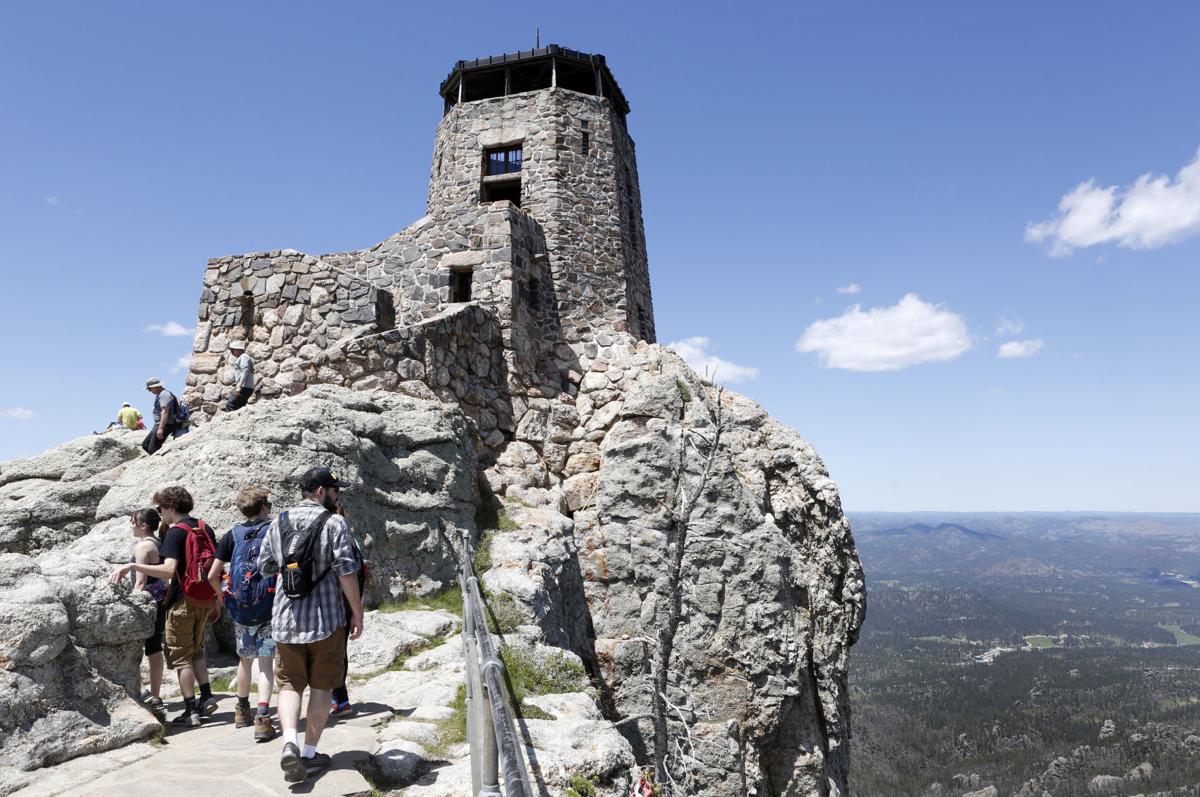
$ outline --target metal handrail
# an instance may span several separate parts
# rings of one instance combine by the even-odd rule
[[[463,625],[468,740],[470,747],[473,793],[476,797],[534,797],[527,767],[516,730],[509,694],[505,685],[504,667],[487,626],[478,580],[473,570],[469,533],[464,531],[460,583],[464,600]],[[503,775],[503,792],[498,783]]]

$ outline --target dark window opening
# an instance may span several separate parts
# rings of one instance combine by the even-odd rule
[[[594,95],[598,94],[597,87],[596,70],[589,64],[581,64],[559,59],[557,66],[557,87]]]
[[[395,329],[396,323],[396,315],[393,297],[389,292],[382,290],[376,290],[375,307],[376,330],[381,332]]]
[[[471,301],[472,272],[469,270],[453,271],[450,274],[450,302],[467,302]]]
[[[518,207],[521,207],[521,185],[519,179],[483,185],[480,196],[480,202],[492,202],[508,200]]]
[[[513,94],[529,91],[550,88],[552,80],[551,65],[547,60],[528,64],[510,65],[508,93]]]
[[[589,154],[590,140],[590,136],[588,131],[584,130],[582,133],[581,142],[581,155],[586,156]]]
[[[250,341],[253,337],[253,333],[255,322],[255,318],[254,297],[251,291],[246,291],[238,298],[241,305],[241,324],[245,340]]]
[[[509,147],[486,150],[485,155],[484,172],[485,176],[491,176],[520,173],[523,159],[523,148],[519,145]]]
[[[507,83],[505,69],[501,67],[488,70],[473,70],[463,76],[462,83],[462,101],[471,101],[488,98],[504,96]]]
[[[542,312],[541,289],[540,281],[536,278],[530,278],[528,284],[529,302],[528,300],[529,309],[532,313],[539,314]]]

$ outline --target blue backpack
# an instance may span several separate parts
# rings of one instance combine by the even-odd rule
[[[235,535],[234,540],[232,558],[225,588],[225,604],[233,620],[242,625],[263,625],[271,620],[275,588],[275,578],[264,578],[259,571],[257,563],[260,549],[270,524],[269,520],[253,525],[240,525],[228,532]]]

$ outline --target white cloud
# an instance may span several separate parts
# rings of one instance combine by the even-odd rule
[[[174,365],[171,369],[171,373],[179,373],[188,370],[190,367],[191,355],[189,354],[178,357]]]
[[[49,195],[44,198],[44,200],[48,205],[56,206],[61,204],[61,200],[57,196],[53,195]]]
[[[847,285],[836,289],[837,293],[841,294],[854,295],[861,292],[862,288],[858,283],[851,282]]]
[[[23,407],[14,407],[2,410],[0,413],[6,417],[21,420],[32,418],[35,414],[30,410]]]
[[[1063,196],[1059,203],[1057,217],[1027,225],[1024,239],[1035,244],[1045,242],[1051,255],[1064,256],[1079,248],[1108,243],[1130,248],[1153,249],[1177,242],[1200,231],[1200,151],[1193,160],[1181,168],[1176,176],[1143,174],[1131,185],[1121,188],[1115,186],[1101,187],[1092,179],[1080,184]]]
[[[173,321],[169,321],[164,324],[153,324],[146,327],[144,331],[158,333],[164,336],[174,337],[175,336],[189,336],[195,333],[193,329],[185,327],[177,322]]]
[[[1006,315],[1001,317],[997,325],[996,331],[996,335],[1004,337],[1011,336],[1018,334],[1024,329],[1024,324],[1021,320],[1011,318]]]
[[[1001,344],[996,355],[1000,358],[1012,359],[1017,358],[1028,358],[1034,356],[1045,348],[1045,342],[1040,339],[1030,339],[1018,341],[1008,341]]]
[[[720,358],[708,352],[711,342],[708,337],[696,336],[667,344],[667,347],[675,351],[696,371],[707,378],[730,384],[755,380],[759,374],[759,368],[739,365]]]
[[[973,346],[962,317],[944,307],[924,302],[916,294],[908,293],[894,306],[863,310],[855,304],[839,317],[817,320],[807,328],[795,347],[801,353],[817,352],[824,367],[861,371],[890,371],[930,362],[947,362],[955,359]]]

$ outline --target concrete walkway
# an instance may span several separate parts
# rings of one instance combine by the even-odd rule
[[[233,728],[235,696],[217,693],[219,709],[198,728],[167,727],[165,742],[135,743],[115,750],[87,755],[29,773],[36,779],[9,797],[194,797],[248,797],[262,795],[349,795],[363,797],[384,793],[397,797],[466,797],[471,792],[469,746],[442,737],[465,675],[457,617],[441,612],[420,611],[368,615],[367,626],[372,632],[351,645],[351,698],[357,710],[355,717],[329,722],[318,749],[332,756],[332,769],[295,785],[286,783],[279,765],[282,737],[260,745],[253,742],[253,728]],[[571,773],[602,774],[613,779],[613,788],[601,794],[628,794],[629,786],[623,774],[634,764],[628,743],[602,718],[592,696],[584,692],[526,696],[526,704],[540,709],[544,718],[523,720],[518,724],[539,797],[563,796]],[[561,652],[512,633],[508,639],[538,661]],[[182,709],[173,684],[167,682],[162,692],[173,717]],[[370,757],[371,770],[383,789],[377,792],[358,769]],[[212,667],[210,676],[228,676],[231,668]]]
[[[359,714],[347,720],[331,721],[324,732],[318,749],[332,756],[333,767],[325,773],[297,784],[285,783],[279,764],[283,737],[262,744],[253,741],[253,728],[233,728],[234,696],[219,698],[220,708],[198,728],[177,729],[169,726],[165,744],[136,745],[117,752],[138,757],[133,763],[110,762],[115,766],[105,774],[107,756],[91,756],[77,760],[77,771],[71,772],[71,762],[56,768],[54,782],[38,783],[17,793],[23,797],[68,793],[98,797],[151,797],[203,795],[207,797],[245,797],[267,795],[338,795],[371,794],[371,787],[356,767],[375,747],[377,732],[373,725],[391,716],[390,708],[373,704],[361,706]]]

